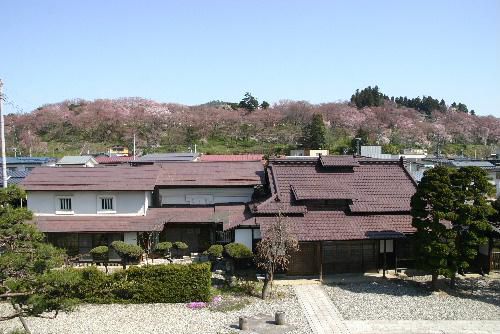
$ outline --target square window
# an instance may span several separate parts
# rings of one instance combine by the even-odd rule
[[[58,199],[58,210],[61,211],[65,211],[67,212],[72,211],[72,201],[71,197],[61,197],[59,198]]]
[[[101,210],[104,211],[113,211],[114,209],[114,204],[113,197],[102,197],[100,198],[101,202]]]

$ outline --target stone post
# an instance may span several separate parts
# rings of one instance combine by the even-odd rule
[[[239,329],[242,330],[249,330],[248,319],[247,317],[240,317],[239,320]]]
[[[284,325],[285,323],[285,312],[283,311],[279,311],[275,313],[275,321],[276,325]]]

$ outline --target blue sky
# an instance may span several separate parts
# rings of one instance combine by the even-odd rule
[[[295,1],[288,0],[260,1],[124,1],[2,1],[0,13],[0,76],[3,80],[6,96],[26,112],[44,104],[74,98],[88,99],[139,96],[165,102],[197,104],[216,99],[238,102],[247,90],[260,99],[275,102],[282,99],[306,100],[315,103],[348,99],[355,89],[377,84],[388,95],[419,96],[426,95],[464,103],[481,115],[492,114],[500,117],[500,0],[466,1]],[[3,104],[7,112],[16,112],[15,107]]]

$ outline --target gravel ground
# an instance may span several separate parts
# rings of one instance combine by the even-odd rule
[[[239,316],[249,316],[261,313],[272,315],[279,310],[285,310],[288,321],[298,329],[288,334],[303,334],[311,332],[306,320],[294,295],[292,288],[284,287],[282,298],[265,301],[252,297],[241,297],[248,299],[249,304],[240,310],[224,312],[207,309],[191,310],[184,304],[146,304],[124,305],[82,305],[76,311],[65,314],[61,314],[55,319],[28,318],[28,322],[33,332],[37,334],[60,333],[70,334],[77,333],[93,334],[102,333],[129,333],[133,334],[154,333],[176,334],[189,333],[211,334],[220,333],[236,333],[240,331],[230,327],[237,324]],[[0,323],[0,333],[21,327],[19,320],[12,320]],[[11,312],[10,305],[3,303],[0,307],[0,314],[7,314]]]
[[[500,320],[500,280],[487,278],[461,279],[457,284],[457,289],[434,292],[430,291],[423,283],[427,281],[429,277],[418,277],[414,279],[400,280],[385,280],[381,279],[373,282],[364,282],[325,286],[325,289],[346,320]]]

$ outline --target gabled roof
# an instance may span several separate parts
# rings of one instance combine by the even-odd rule
[[[320,158],[297,159],[281,159],[271,160],[267,170],[272,194],[270,198],[256,206],[253,212],[256,216],[256,223],[260,226],[264,236],[268,226],[274,222],[278,213],[283,214],[291,222],[299,241],[338,240],[369,239],[386,237],[391,239],[414,231],[411,223],[410,200],[416,189],[416,184],[403,166],[402,161],[394,160],[380,160],[368,158],[340,157],[321,156]]]
[[[43,191],[58,190],[64,190],[71,191],[82,190],[86,191],[97,190],[135,191],[142,190],[153,190],[159,171],[158,166],[128,167],[116,166],[118,167],[96,167],[92,168],[78,167],[36,167],[24,180],[21,184],[26,190],[30,191],[45,190]]]
[[[97,164],[96,160],[91,156],[64,156],[64,157],[60,159],[57,163],[57,165],[83,165],[89,162],[91,162],[95,164]]]
[[[264,167],[260,161],[244,162],[212,162],[168,163],[160,164],[160,173],[156,184],[161,187],[164,186],[173,187],[177,186],[208,187],[243,186],[254,186],[264,184]]]

